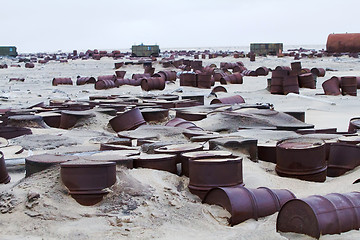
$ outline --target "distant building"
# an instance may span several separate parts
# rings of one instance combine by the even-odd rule
[[[14,46],[0,46],[0,56],[9,56],[16,57],[18,55],[17,50],[18,49]]]
[[[251,43],[250,46],[250,51],[258,55],[277,55],[282,53],[283,49],[283,43]]]
[[[142,45],[133,45],[132,48],[132,56],[143,57],[148,57],[152,56],[156,57],[159,56],[160,51],[159,46],[160,45],[146,45],[140,44]]]

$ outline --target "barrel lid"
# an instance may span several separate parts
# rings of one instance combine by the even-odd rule
[[[296,138],[286,139],[279,142],[278,141],[277,147],[278,147],[286,149],[305,149],[318,147],[324,145],[325,143],[324,141],[319,139],[313,138],[307,138],[299,137],[301,138]]]

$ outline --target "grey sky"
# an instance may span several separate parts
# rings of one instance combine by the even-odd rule
[[[19,52],[54,51],[58,50],[69,51],[73,49],[128,49],[133,44],[159,44],[161,48],[186,47],[247,46],[251,42],[282,42],[287,45],[298,44],[325,44],[329,33],[360,32],[358,14],[360,7],[360,0],[352,0],[335,1],[327,0],[223,0],[219,1],[193,0],[172,1],[168,0],[134,0],[130,1],[100,0],[0,0],[1,5],[0,20],[1,25],[0,40],[0,45],[16,45]]]

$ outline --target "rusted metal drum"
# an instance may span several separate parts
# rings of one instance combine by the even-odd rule
[[[316,89],[315,80],[312,73],[306,73],[304,74],[300,74],[298,77],[299,87],[302,88],[306,88],[315,89],[315,87]]]
[[[60,128],[67,129],[74,127],[79,120],[82,119],[94,117],[96,115],[91,111],[62,111],[61,114],[60,124]]]
[[[340,87],[340,80],[339,78],[334,76],[334,77],[331,78],[323,82],[322,87],[326,95],[339,95],[341,94]]]
[[[94,77],[78,77],[76,83],[78,85],[93,84],[97,81],[96,80]]]
[[[345,95],[357,96],[357,81],[356,77],[352,76],[345,76],[341,78],[340,86],[341,85],[342,94]]]
[[[58,128],[60,127],[61,119],[61,115],[60,113],[50,112],[45,112],[37,114],[42,117],[44,121],[49,127]]]
[[[196,130],[203,131],[203,129],[199,127],[198,127],[193,123],[180,118],[174,118],[165,124],[165,126],[174,127],[179,127],[188,129],[192,130]]]
[[[190,178],[188,189],[194,194],[198,196],[203,200],[208,190],[217,187],[228,187],[232,186],[243,185],[243,179],[242,158],[238,157],[236,158],[228,158],[212,159],[214,158],[207,159],[189,160],[189,180]]]
[[[217,86],[213,88],[211,92],[211,93],[222,92],[227,92],[227,89],[225,87],[221,86]]]
[[[124,64],[124,62],[117,62],[119,63],[114,63],[115,67],[115,69],[117,69],[121,68]]]
[[[283,84],[284,78],[282,77],[272,77],[270,80],[270,90],[271,94],[282,94],[280,95],[284,94],[283,88]]]
[[[73,85],[73,83],[71,79],[72,78],[53,78],[52,83],[53,86],[62,85]]]
[[[33,174],[40,172],[46,169],[55,165],[59,165],[61,163],[74,160],[77,160],[78,158],[77,156],[67,155],[44,154],[43,154],[39,155],[33,155],[26,158],[25,159],[25,167],[26,173],[25,177],[29,177]]]
[[[182,73],[180,76],[180,86],[186,86],[197,87],[197,83],[196,78],[197,78],[195,73]]]
[[[144,66],[144,73],[150,73],[148,74],[153,75],[155,71],[155,68],[150,66]]]
[[[137,168],[147,168],[165,171],[176,174],[177,173],[176,160],[176,155],[168,154],[141,154],[143,155],[135,156],[133,157],[134,167]]]
[[[100,90],[113,88],[117,87],[115,85],[115,82],[112,80],[108,80],[104,79],[105,80],[98,80],[95,84],[95,86],[94,84],[96,90]]]
[[[265,67],[260,67],[255,70],[255,71],[258,76],[267,76],[269,73],[269,69]]]
[[[148,78],[142,78],[141,81],[141,86],[142,90],[146,91],[157,90],[164,90],[165,88],[165,81],[163,78],[159,77],[152,77]]]
[[[256,72],[257,71],[249,70],[245,70],[240,73],[244,76],[248,76],[257,77],[258,76]]]
[[[275,163],[276,165],[276,142],[268,142],[266,143],[258,143],[257,145],[258,155],[258,159],[263,161]]]
[[[312,68],[311,71],[311,73],[318,77],[324,77],[326,73],[326,70],[323,68]]]
[[[175,154],[176,156],[176,161],[177,163],[181,163],[182,160],[181,155],[183,153],[189,152],[198,151],[203,149],[203,145],[198,143],[186,143],[184,144],[177,144],[164,146],[153,150],[155,153],[170,154]]]
[[[121,78],[119,79],[124,79],[125,75],[126,75],[126,71],[115,71],[116,78],[118,79]]]
[[[194,151],[181,153],[181,162],[182,174],[188,177],[189,177],[189,159],[195,160],[196,159],[209,159],[216,158],[214,159],[228,158],[232,157],[232,153],[228,151],[223,151],[212,150],[208,151]]]
[[[0,151],[0,184],[6,184],[10,182],[11,178],[8,174],[5,163],[4,156],[3,152]]]
[[[234,104],[245,103],[245,100],[239,95],[234,95],[234,96],[222,98],[213,99],[210,104],[232,104],[230,105]]]
[[[151,74],[147,73],[143,73],[145,74],[134,74],[132,75],[132,79],[137,79],[150,78],[151,76]]]
[[[138,108],[134,108],[117,116],[111,119],[109,122],[114,131],[117,132],[129,130],[133,130],[146,123],[141,112]]]
[[[350,133],[354,133],[360,130],[360,117],[358,117],[350,119],[348,128],[348,132]]]
[[[264,187],[260,187],[256,189],[248,189],[244,187],[237,186],[235,187],[221,187],[210,189],[204,198],[203,203],[219,205],[227,210],[231,214],[231,218],[229,220],[230,225],[233,226],[249,219],[253,219],[258,220],[259,218],[271,215],[279,211],[284,204],[291,200],[296,198],[294,194],[288,190],[282,189],[271,189]]]
[[[229,84],[227,83],[234,84],[242,84],[243,82],[243,77],[241,73],[233,73],[235,74],[231,74],[221,78],[220,81],[221,84]]]
[[[348,52],[355,53],[360,52],[360,33],[348,33],[344,34],[329,34],[327,41],[326,48],[327,48],[327,52],[334,53],[343,53]]]
[[[202,61],[200,60],[194,60],[196,61],[191,61],[190,66],[191,64],[191,68],[195,71],[196,70],[201,70],[203,66],[202,65]]]
[[[155,108],[145,108],[141,110],[141,112],[145,121],[148,122],[161,122],[165,120],[169,117],[169,109]]]
[[[25,63],[25,68],[34,68],[35,67],[34,63]]]
[[[276,166],[275,170],[279,176],[295,178],[308,181],[323,182],[326,180],[326,171],[327,167],[326,160],[326,151],[325,142],[322,140],[310,138],[302,137],[300,138],[296,138],[286,139],[278,142],[276,148]]]
[[[213,76],[213,77],[215,81],[216,82],[220,82],[221,78],[225,77],[229,74],[227,74],[224,72],[215,72]]]
[[[291,64],[291,68],[292,72],[294,72],[296,74],[300,74],[301,72],[302,67],[301,62],[292,62]]]
[[[102,80],[110,80],[115,81],[116,79],[116,75],[104,75],[102,76],[98,76],[97,80],[99,81]]]
[[[333,234],[338,234],[360,228],[360,192],[352,192],[343,194],[337,193],[332,193],[324,196],[316,195],[301,199],[294,199],[287,202],[281,209],[278,215],[276,227],[277,231],[284,232],[291,232],[303,234],[319,239],[320,235]]]
[[[174,71],[159,71],[159,72],[152,75],[152,77],[160,77],[164,79],[164,81],[175,81],[176,79],[176,72]]]
[[[184,119],[188,121],[198,121],[203,119],[207,117],[207,113],[203,113],[194,111],[187,110],[186,108],[184,109],[176,109],[176,118],[180,118]]]
[[[211,74],[205,73],[200,73],[196,75],[197,77],[197,84],[196,84],[198,88],[205,88],[210,89],[212,85],[211,80]]]
[[[334,143],[330,145],[330,150],[328,162],[327,176],[332,177],[336,177],[340,176],[353,169],[360,165],[360,148],[359,146],[343,143]]]
[[[111,187],[116,181],[116,166],[115,162],[107,162],[91,161],[80,160],[76,161],[71,161],[60,164],[61,168],[60,172],[62,181],[69,191],[69,194],[80,204],[85,206],[89,206],[94,205],[102,200],[104,195],[105,195],[109,192],[104,189]]]
[[[357,81],[357,89],[360,89],[360,77],[356,77]]]
[[[299,94],[299,87],[298,80],[298,76],[286,76],[283,81],[283,91],[285,95],[289,93],[294,93]]]

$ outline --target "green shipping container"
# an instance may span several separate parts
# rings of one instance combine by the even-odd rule
[[[0,56],[9,56],[16,57],[18,55],[17,50],[18,49],[14,46],[0,46]]]
[[[132,56],[143,57],[148,57],[152,56],[157,57],[159,56],[160,50],[158,45],[146,45],[140,44],[142,45],[133,45],[132,48]]]
[[[283,43],[251,43],[250,46],[250,51],[258,55],[276,55],[283,52]]]

